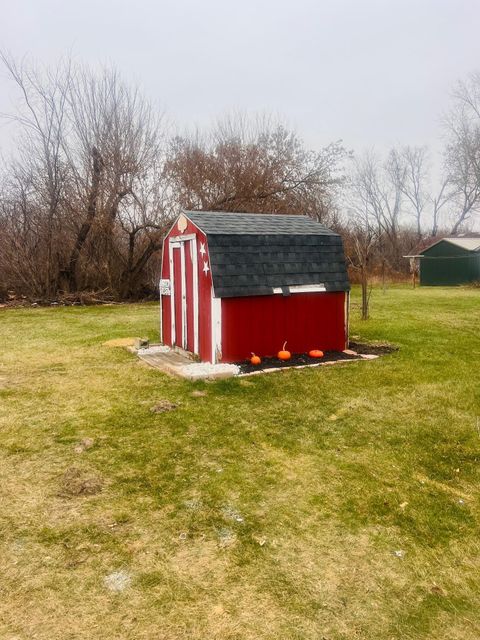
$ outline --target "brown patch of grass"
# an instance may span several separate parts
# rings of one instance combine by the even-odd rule
[[[124,338],[118,338],[109,340],[102,343],[102,346],[111,347],[126,347],[133,346],[138,338],[132,337],[128,337]]]
[[[168,400],[161,400],[155,404],[151,409],[151,413],[163,413],[171,411],[175,409],[179,406],[179,403],[175,403]]]
[[[86,495],[94,495],[100,492],[103,487],[103,480],[96,474],[87,469],[79,467],[73,466],[66,469],[60,479],[60,487],[58,495],[62,497],[70,497]]]
[[[228,559],[219,549],[218,544],[211,540],[192,540],[187,538],[185,541],[180,542],[178,550],[171,555],[169,563],[173,572],[178,578],[191,584],[206,587],[210,587],[219,582],[224,582],[228,571],[229,563]]]

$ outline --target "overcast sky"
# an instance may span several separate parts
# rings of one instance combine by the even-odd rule
[[[114,64],[126,78],[138,82],[146,95],[161,106],[180,127],[206,123],[225,112],[238,108],[250,112],[273,112],[297,130],[312,148],[342,137],[347,146],[358,150],[374,147],[384,149],[393,144],[436,144],[441,113],[446,109],[453,82],[480,67],[480,0],[201,0],[75,0],[0,0],[0,46],[18,57],[26,55],[49,64],[70,51],[76,59],[93,65]],[[0,111],[13,108],[15,92],[4,71],[0,71]],[[5,146],[10,138],[10,126],[1,125],[0,142]]]

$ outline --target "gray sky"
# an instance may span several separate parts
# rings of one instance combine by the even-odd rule
[[[229,110],[242,109],[248,112],[272,112],[288,121],[312,148],[342,137],[346,145],[357,150],[374,147],[381,150],[392,144],[436,144],[441,113],[448,107],[449,92],[455,80],[480,67],[480,2],[476,0],[257,0],[156,0],[0,0],[0,45],[17,57],[25,55],[49,64],[70,50],[78,60],[92,64],[114,64],[126,78],[136,80],[146,95],[160,105],[180,127],[206,123]],[[14,99],[13,87],[2,70],[0,74],[0,111],[11,109]],[[1,124],[0,142],[8,144],[11,128]]]

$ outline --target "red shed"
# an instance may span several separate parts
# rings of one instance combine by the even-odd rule
[[[161,281],[160,285],[162,340],[166,345],[179,347],[199,356],[205,362],[233,362],[247,359],[253,351],[260,356],[275,355],[287,340],[290,352],[302,353],[314,348],[325,350],[342,350],[346,348],[348,337],[348,307],[349,285],[341,236],[306,216],[204,212],[183,212],[175,222],[164,241]]]

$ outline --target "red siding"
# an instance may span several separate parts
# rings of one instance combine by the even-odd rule
[[[198,285],[199,291],[199,356],[202,361],[210,361],[212,352],[211,341],[211,300],[212,282],[210,269],[206,275],[203,270],[204,262],[207,261],[209,267],[208,247],[205,235],[188,219],[187,228],[181,233],[176,223],[167,235],[164,242],[164,248],[162,260],[162,279],[170,279],[169,250],[169,238],[195,234],[197,238]],[[162,333],[163,343],[172,346],[171,325],[171,301],[170,296],[162,296]],[[193,319],[193,281],[190,282],[190,270],[186,267],[187,283],[187,322],[189,328]],[[185,262],[187,267],[190,261],[189,243],[186,243]],[[188,348],[193,350],[193,337],[187,336]],[[206,253],[202,257],[200,250],[202,242],[205,247]]]
[[[187,304],[186,314],[187,328],[187,350],[194,353],[194,319],[193,290],[193,266],[192,253],[193,247],[191,242],[187,242],[185,246],[185,260],[186,282],[186,291],[187,301],[193,301],[189,304]]]
[[[198,232],[197,237],[198,267],[199,307],[199,353],[201,361],[210,362],[212,357],[212,335],[211,312],[212,284],[211,271],[209,270],[206,275],[203,270],[204,263],[206,260],[210,269],[210,264],[208,254],[208,247],[206,237],[202,234]],[[201,243],[204,243],[206,252],[203,258],[200,253]]]
[[[324,350],[342,350],[346,348],[345,324],[345,292],[333,293],[301,293],[285,296],[278,294],[270,296],[257,296],[241,298],[222,298],[222,362],[237,361],[248,358],[252,351],[261,356],[275,355],[282,347],[283,342],[287,340],[287,349],[294,353],[302,353],[316,348]]]

